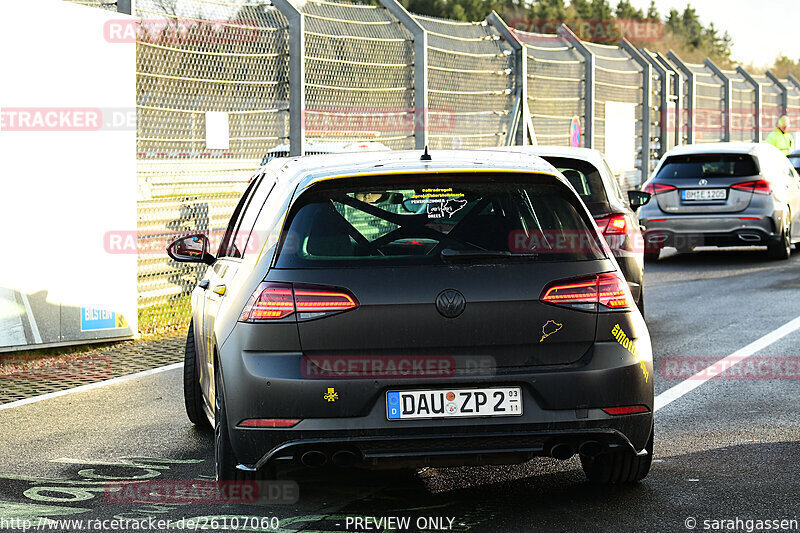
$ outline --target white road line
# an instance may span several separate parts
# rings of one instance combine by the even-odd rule
[[[19,293],[23,302],[29,322],[34,339],[34,343],[40,344],[42,343],[42,339],[36,322],[28,299],[25,293],[21,289]]]
[[[163,372],[183,367],[183,362],[180,362],[128,375],[118,377],[94,383],[83,385],[73,388],[49,393],[11,402],[4,404],[0,404],[0,410],[8,409],[70,394],[94,389],[117,383],[123,382]]]
[[[746,359],[789,334],[800,329],[800,316],[794,319],[733,353],[723,358],[704,370],[685,380],[656,396],[654,403],[654,412],[676,400],[739,362]]]

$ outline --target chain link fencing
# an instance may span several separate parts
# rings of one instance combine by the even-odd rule
[[[786,90],[786,98],[785,100],[786,114],[789,118],[790,122],[790,127],[795,131],[800,130],[800,83],[794,78],[781,80]],[[795,138],[795,147],[797,147],[799,141]],[[774,122],[769,130],[774,129],[775,125]]]
[[[305,23],[305,133],[307,139],[344,142],[377,141],[392,149],[408,149],[414,147],[413,38],[411,33],[389,14],[387,10],[379,6],[338,0],[309,0],[302,7]]]
[[[459,22],[416,15],[415,19],[428,33],[428,98],[429,140],[431,148],[448,149],[489,147],[503,145],[508,134],[514,102],[514,90],[513,60],[511,47],[499,38],[485,22]]]
[[[206,267],[176,263],[163,254],[165,246],[178,235],[194,232],[221,234],[250,176],[268,150],[288,140],[288,21],[275,7],[264,1],[231,2],[204,0],[137,0],[135,13],[142,21],[137,27],[137,86],[138,274],[140,329],[146,334],[186,326],[189,316],[189,294]],[[228,128],[228,147],[209,148],[206,143],[206,121],[212,113],[224,113]]]
[[[516,30],[516,34],[526,48],[527,74],[527,90],[530,113],[538,143],[542,145],[569,145],[571,136],[570,126],[574,118],[579,121],[581,131],[585,131],[585,96],[586,92],[585,69],[585,59],[568,40],[558,35],[540,34]]]
[[[297,5],[278,0],[136,0],[134,14],[142,20],[136,27],[137,69],[138,239],[140,328],[144,334],[184,327],[189,319],[189,294],[206,268],[175,263],[167,258],[163,249],[175,236],[199,230],[218,238],[253,172],[265,158],[299,153],[296,138],[310,140],[306,153],[325,153],[327,145],[375,142],[391,149],[412,149],[426,139],[431,148],[474,148],[512,144],[522,138],[519,129],[530,123],[538,145],[578,145],[606,151],[606,103],[630,103],[634,110],[634,163],[640,170],[619,177],[625,188],[637,187],[663,153],[676,144],[730,140],[750,141],[767,137],[779,113],[788,112],[794,126],[800,123],[800,85],[795,80],[716,69],[713,65],[685,63],[673,54],[664,55],[630,47],[584,43],[563,27],[556,36],[500,28],[484,21],[462,22],[409,14],[392,1],[309,0]],[[227,130],[226,144],[208,142],[208,128],[221,120]],[[117,2],[65,0],[78,4],[116,11]],[[302,24],[302,46],[290,39],[295,24]],[[415,46],[423,33],[427,48]],[[420,92],[428,101],[420,110]],[[729,125],[720,117],[730,114]]]
[[[749,142],[759,142],[756,138],[756,124],[757,120],[756,111],[757,104],[756,99],[756,87],[742,74],[735,70],[722,70],[723,74],[730,80],[731,88],[730,120],[732,121],[730,129],[730,141]]]
[[[767,75],[760,74],[751,76],[761,86],[762,107],[761,120],[761,133],[759,141],[763,142],[774,127],[775,123],[777,119],[783,111],[783,94],[779,86],[772,81]]]

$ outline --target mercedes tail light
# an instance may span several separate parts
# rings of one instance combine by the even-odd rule
[[[575,279],[554,282],[545,287],[539,300],[548,304],[588,311],[629,311],[632,307],[625,285],[626,281],[618,274],[612,272]]]
[[[754,180],[735,184],[731,186],[732,189],[766,195],[771,194],[771,186],[769,182],[765,180]]]
[[[316,318],[357,308],[359,304],[355,297],[346,289],[322,286],[300,285],[288,283],[262,282],[247,302],[240,316],[240,321],[247,322],[259,322],[282,319],[295,313],[300,320]]]
[[[642,190],[654,196],[660,194],[672,191],[678,189],[674,186],[665,184],[651,182],[646,184]]]

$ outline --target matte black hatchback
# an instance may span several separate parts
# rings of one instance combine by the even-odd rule
[[[555,168],[538,157],[506,152],[441,151],[423,155],[416,151],[302,157],[272,161],[260,169],[240,201],[216,255],[211,255],[205,235],[191,235],[174,242],[168,250],[173,259],[212,265],[192,294],[193,316],[187,340],[184,382],[187,412],[194,424],[214,424],[217,479],[270,478],[281,463],[370,467],[512,463],[543,455],[564,459],[579,453],[588,479],[602,484],[641,480],[649,471],[653,442],[653,371],[649,334],[619,268],[593,220],[571,185]]]

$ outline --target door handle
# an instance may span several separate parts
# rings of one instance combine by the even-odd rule
[[[213,292],[221,296],[223,296],[224,295],[226,290],[226,286],[224,285],[217,285],[213,290]]]
[[[206,290],[209,286],[209,280],[206,279],[199,281],[198,285],[201,289]]]

